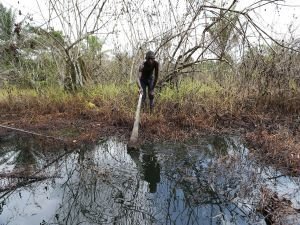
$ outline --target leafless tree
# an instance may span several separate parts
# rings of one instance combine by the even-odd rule
[[[84,60],[82,58],[82,46],[90,35],[102,35],[103,38],[113,31],[117,13],[109,6],[109,0],[94,0],[90,1],[68,0],[64,0],[60,1],[56,0],[49,0],[49,16],[47,24],[48,27],[57,27],[62,30],[65,39],[64,43],[57,41],[57,49],[61,54],[65,67],[65,87],[70,90],[74,90],[78,87],[82,86],[88,78],[88,74],[86,73]],[[55,37],[52,37],[55,41]]]
[[[49,11],[45,19],[48,31],[53,27],[57,30],[61,30],[65,41],[56,40],[56,37],[49,35],[57,44],[51,51],[56,51],[55,58],[62,71],[65,85],[68,89],[73,90],[83,85],[90,77],[86,69],[82,50],[91,35],[108,40],[104,45],[108,44],[118,55],[112,59],[118,60],[119,55],[125,55],[126,59],[119,62],[127,65],[119,67],[127,74],[122,74],[122,78],[127,75],[131,83],[140,63],[144,57],[144,53],[149,49],[154,50],[161,65],[161,74],[159,86],[178,81],[182,77],[195,75],[201,71],[201,64],[208,62],[220,65],[227,65],[236,75],[240,74],[240,63],[251,50],[258,45],[252,39],[261,40],[272,50],[276,51],[273,44],[292,51],[299,51],[290,44],[279,41],[271,35],[255,20],[254,16],[257,10],[268,5],[274,5],[284,2],[280,0],[273,0],[267,1],[255,0],[242,8],[237,0],[228,1],[220,0],[216,1],[208,0],[195,1],[189,0],[164,1],[160,0],[146,1],[130,0],[93,0],[89,1],[69,0],[51,0],[48,7]],[[101,72],[101,77],[105,76],[110,77],[108,72]],[[218,74],[222,76],[223,67],[220,67]],[[89,62],[89,65],[94,64],[98,58],[93,58],[94,62]],[[111,71],[118,73],[117,69]],[[124,70],[125,66],[129,69]]]
[[[234,68],[234,64],[244,56],[250,48],[254,47],[253,37],[264,41],[265,45],[272,47],[270,43],[274,43],[279,46],[284,48],[291,49],[290,46],[284,44],[268,33],[253,17],[257,10],[268,5],[276,5],[284,2],[280,0],[274,0],[266,1],[258,0],[254,1],[243,8],[239,7],[237,0],[227,1],[213,1],[205,0],[199,1],[187,0],[167,1],[155,0],[150,3],[145,1],[127,1],[123,0],[123,13],[120,17],[124,20],[123,29],[127,27],[126,37],[131,45],[133,54],[137,54],[140,49],[143,50],[151,48],[155,50],[162,63],[162,69],[163,77],[159,85],[176,80],[180,76],[193,74],[192,72],[196,70],[198,65],[206,61],[223,62]]]

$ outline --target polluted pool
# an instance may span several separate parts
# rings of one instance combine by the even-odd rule
[[[68,149],[54,145],[46,146],[31,137],[13,137],[5,139],[0,139],[0,224],[25,225],[68,224],[72,225],[83,224],[126,224],[130,225],[141,224],[185,225],[258,224],[300,224],[299,214],[300,204],[300,178],[286,176],[273,168],[258,163],[246,147],[238,137],[227,137],[211,136],[183,143],[160,143],[143,145],[139,151],[127,151],[126,144],[113,138],[100,142],[96,145],[89,145],[75,149]]]

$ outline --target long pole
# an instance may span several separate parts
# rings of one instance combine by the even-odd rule
[[[129,142],[129,147],[134,147],[136,145],[138,138],[138,132],[140,120],[140,114],[142,98],[142,92],[139,96],[139,98],[136,111],[135,115],[135,119],[133,128]]]

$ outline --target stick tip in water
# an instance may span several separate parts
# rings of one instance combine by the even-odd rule
[[[127,149],[128,151],[135,150],[139,150],[139,144],[137,142],[129,141],[129,143],[127,145]]]

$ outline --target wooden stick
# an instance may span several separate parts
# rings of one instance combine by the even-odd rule
[[[138,132],[140,120],[140,114],[142,98],[142,94],[140,94],[139,97],[138,103],[136,111],[134,124],[133,128],[129,142],[128,146],[131,148],[135,148],[136,142],[137,144],[138,136]]]

